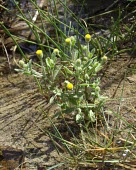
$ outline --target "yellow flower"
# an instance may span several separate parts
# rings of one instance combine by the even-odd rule
[[[86,42],[89,42],[91,39],[91,35],[90,34],[86,34],[85,37]]]
[[[66,86],[68,90],[72,90],[73,88],[73,84],[71,83],[67,83],[67,86]]]
[[[70,44],[71,42],[71,38],[66,38],[65,41],[66,44]]]
[[[36,54],[39,58],[43,58],[43,51],[42,50],[38,50],[37,49]]]
[[[54,49],[53,52],[54,54],[59,55],[59,50],[58,49]]]

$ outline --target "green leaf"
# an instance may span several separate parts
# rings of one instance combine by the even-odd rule
[[[99,62],[95,69],[95,73],[96,73],[102,69],[102,66]]]
[[[72,113],[75,109],[76,108],[68,108],[62,111],[62,112],[66,114],[68,114]]]
[[[83,116],[81,114],[77,114],[76,117],[76,121],[77,123],[81,123],[83,120]]]
[[[68,99],[68,101],[74,105],[77,105],[77,99],[72,96],[69,96]]]
[[[96,120],[95,114],[91,109],[88,114],[88,118],[91,122],[95,122]]]
[[[85,83],[83,83],[78,86],[82,86],[84,87],[87,86],[88,87],[92,84]]]
[[[55,69],[54,73],[53,78],[54,81],[56,77],[60,71],[62,67],[63,66],[59,66]]]
[[[56,96],[57,95],[55,95],[51,97],[49,101],[50,105],[51,104],[53,103]]]
[[[54,68],[55,63],[54,62],[53,60],[48,57],[46,59],[46,63],[49,68]]]
[[[95,51],[96,51],[94,47],[91,51],[92,55],[94,55]]]
[[[126,0],[132,2],[136,2],[136,0]]]
[[[61,163],[54,165],[51,167],[47,168],[47,170],[54,170],[54,169],[63,165],[64,165],[64,163]]]
[[[89,54],[88,53],[88,57],[90,60],[93,56],[95,52],[95,47],[94,50],[93,48]]]
[[[14,69],[15,71],[23,73],[24,71],[25,70],[19,69]]]
[[[74,72],[70,70],[65,66],[63,66],[64,70],[67,74],[73,75],[74,73]]]
[[[92,59],[91,59],[83,66],[83,70],[89,67],[92,62]]]

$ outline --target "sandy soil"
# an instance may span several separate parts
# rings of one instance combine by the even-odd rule
[[[1,76],[0,77],[0,142],[0,146],[1,150],[16,150],[16,152],[20,152],[20,148],[23,152],[19,155],[24,155],[24,159],[27,163],[25,164],[28,169],[39,169],[43,167],[47,167],[56,163],[60,161],[60,158],[57,153],[47,133],[46,134],[46,129],[49,129],[50,127],[42,111],[50,110],[49,113],[54,113],[55,107],[49,107],[44,97],[40,95],[36,87],[37,87],[35,83],[32,79],[20,74],[18,74],[13,71],[10,74],[7,70],[6,73],[4,65],[7,66],[6,58],[2,57],[0,58],[3,59],[0,69]],[[130,123],[135,126],[136,122],[136,58],[135,58],[127,54],[125,54],[107,62],[109,63],[104,66],[102,73],[100,73],[102,81],[102,88],[103,94],[109,98],[105,106],[105,110],[111,110],[118,113]],[[114,126],[118,119],[115,115],[110,113],[111,118],[110,120],[111,126]],[[125,126],[120,120],[120,129]],[[119,139],[124,138],[124,136],[120,135]]]

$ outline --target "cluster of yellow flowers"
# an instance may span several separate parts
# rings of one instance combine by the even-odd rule
[[[36,54],[41,60],[43,57],[43,51],[41,50],[37,50],[36,53]],[[88,44],[91,40],[91,35],[90,34],[86,34],[85,36],[85,40]],[[66,88],[69,90],[72,90],[73,88],[73,84],[69,82],[66,84]],[[71,38],[69,37],[65,39],[65,43],[69,45],[71,44]],[[53,52],[55,55],[59,55],[59,51],[56,47],[53,51]],[[107,61],[107,56],[104,55],[102,58],[103,61]],[[22,63],[21,64],[22,66]]]

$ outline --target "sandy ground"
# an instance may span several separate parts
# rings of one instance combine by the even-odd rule
[[[6,66],[6,59],[4,59],[1,66],[0,87],[0,148],[3,150],[12,150],[14,148],[18,153],[20,148],[23,152],[22,155],[24,155],[26,163],[28,169],[37,169],[41,167],[47,167],[55,163],[61,161],[49,137],[45,130],[50,128],[44,115],[41,110],[50,110],[50,114],[54,112],[54,108],[49,108],[44,97],[39,94],[37,87],[34,81],[24,75],[18,74],[13,71],[10,73],[5,72],[4,61]],[[136,122],[136,58],[132,57],[127,54],[122,55],[117,58],[111,60],[113,61],[108,61],[108,64],[104,66],[103,70],[100,74],[102,81],[102,87],[103,95],[107,96],[109,99],[106,104],[105,110],[110,110],[114,112],[118,112],[128,122],[135,126]],[[110,113],[111,118],[110,121],[111,126],[114,126],[118,119],[115,115]],[[125,125],[120,120],[120,130]],[[121,134],[119,138],[125,138]]]

